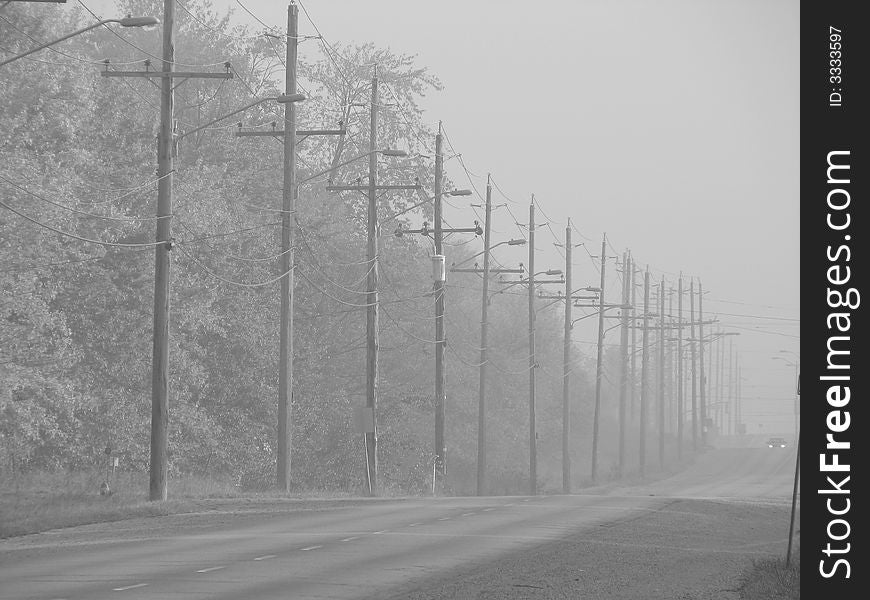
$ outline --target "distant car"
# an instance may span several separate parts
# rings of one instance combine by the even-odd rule
[[[785,448],[787,444],[785,439],[780,437],[771,437],[767,442],[767,446],[770,448],[774,448],[778,447],[781,448]]]

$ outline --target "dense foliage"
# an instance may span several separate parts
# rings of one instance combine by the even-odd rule
[[[160,30],[95,30],[0,69],[0,354],[0,470],[96,468],[108,443],[126,469],[147,470],[149,457],[153,256],[158,91],[148,80],[100,77],[104,57],[116,68],[142,69],[145,58],[159,66]],[[278,284],[258,285],[277,278],[280,252],[281,146],[271,138],[234,137],[236,122],[265,129],[283,118],[278,106],[266,103],[182,140],[176,165],[172,226],[177,245],[172,261],[170,471],[229,478],[248,488],[268,488],[274,479],[277,393]],[[292,481],[294,489],[360,490],[364,480],[362,440],[353,429],[353,406],[363,403],[365,388],[365,198],[356,193],[326,193],[322,176],[301,188],[297,211]],[[428,239],[391,235],[397,222],[416,213],[393,217],[422,199],[399,191],[381,198],[381,254],[380,457],[386,489],[398,493],[422,493],[430,486],[433,430],[433,303]],[[300,82],[310,97],[299,109],[300,127],[333,128],[342,120],[349,131],[345,139],[314,137],[299,142],[299,179],[368,150],[368,100],[372,64],[378,64],[383,102],[400,105],[384,111],[377,145],[423,154],[434,135],[417,105],[420,97],[441,87],[437,79],[410,57],[367,45],[335,48],[334,56],[300,61]],[[222,71],[224,60],[232,64],[233,80],[190,79],[176,89],[176,116],[182,133],[267,95],[276,95],[283,84],[282,40],[235,26],[200,0],[178,12],[176,56],[185,69]],[[528,469],[528,354],[524,289],[517,285],[491,302],[488,426],[489,479],[494,493],[526,490]],[[449,491],[472,492],[475,480],[480,279],[457,273],[447,286]],[[543,487],[557,488],[560,476],[562,334],[557,308],[537,313],[539,473]],[[8,5],[0,14],[2,52],[15,53],[93,21],[86,12],[69,22],[41,5]],[[575,349],[573,412],[577,481],[587,474],[592,396],[588,358]],[[382,181],[420,180],[431,191],[432,161],[422,158],[380,160]],[[126,0],[121,13],[160,15],[162,3],[152,0]],[[453,236],[447,263],[476,253],[481,245]],[[335,182],[350,182],[365,175],[365,160],[337,169]],[[611,438],[613,410],[605,410],[602,432]]]

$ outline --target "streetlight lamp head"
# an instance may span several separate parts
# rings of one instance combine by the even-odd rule
[[[124,18],[119,19],[118,22],[122,27],[143,27],[161,24],[158,18],[152,16],[134,17],[129,16]]]
[[[293,94],[284,94],[280,95],[275,99],[279,103],[285,104],[287,103],[298,102],[306,100],[306,96],[301,93],[295,93]]]
[[[461,189],[459,190],[454,190],[446,192],[446,195],[453,196],[468,196],[472,195],[472,191],[468,189]]]
[[[398,149],[384,149],[379,152],[384,156],[401,157],[407,157],[408,153],[404,150]]]
[[[551,269],[546,271],[546,275],[562,275],[562,270],[560,269]]]
[[[526,245],[527,241],[526,239],[510,239],[507,243],[507,244],[512,246],[521,245]]]

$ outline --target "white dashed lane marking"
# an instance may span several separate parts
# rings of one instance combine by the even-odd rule
[[[389,530],[380,530],[382,531],[377,531],[372,533],[372,535],[377,535],[382,534],[387,532]]]
[[[347,542],[359,539],[358,536],[353,536],[355,537],[349,537],[341,540],[341,542]]]
[[[195,571],[198,573],[207,573],[223,569],[226,567],[224,566],[217,566],[213,567],[210,567]]]
[[[487,508],[481,509],[486,512],[494,510],[494,509],[490,507],[491,508]]]
[[[316,546],[311,546],[304,548],[301,549],[301,551],[308,551],[322,548],[324,546],[320,545],[314,545]]]
[[[124,591],[136,588],[139,588],[144,587],[148,585],[147,583],[139,583],[141,584],[136,584],[128,586],[123,587],[115,588],[114,587],[112,591]]]
[[[412,523],[407,526],[412,527],[413,527],[424,524],[421,522],[415,522],[417,523]]]
[[[268,555],[265,555],[253,558],[254,561],[258,561],[267,560],[272,558],[276,558],[276,555],[272,554]]]
[[[460,515],[463,517],[471,516],[475,514],[474,512],[470,512],[472,513],[467,513]]]
[[[439,521],[443,521],[450,520],[450,517],[443,517],[438,519]]]

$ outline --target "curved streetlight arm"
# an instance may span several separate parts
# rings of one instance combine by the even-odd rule
[[[245,111],[264,102],[272,100],[273,101],[277,101],[277,97],[267,97],[258,100],[232,112],[216,118],[192,130],[180,134],[175,137],[176,141],[180,141],[181,139],[206,128],[218,122]]]
[[[424,198],[424,199],[408,208],[401,211],[386,218],[382,223],[382,224],[387,222],[411,211],[425,204],[434,200],[435,196]],[[465,193],[468,190],[455,190],[453,191],[442,192],[442,195],[455,196],[469,195]]]
[[[159,24],[160,21],[154,17],[128,17],[121,19],[108,19],[102,20],[52,41],[41,45],[28,51],[0,62],[0,67],[5,65],[63,41],[109,23],[118,23],[125,27],[140,27]]]
[[[377,153],[393,152],[389,149],[376,149],[376,150],[367,152],[362,154],[324,170],[314,174],[301,180],[297,183],[297,187],[302,184],[332,171],[340,167],[345,166],[355,161]],[[388,154],[391,155],[402,156],[398,154]]]
[[[529,284],[529,278],[524,279],[508,282],[508,285],[507,285],[496,292],[493,295],[504,292],[506,290],[514,286],[522,284]],[[565,281],[535,281],[536,284],[557,283],[562,283]],[[548,271],[540,271],[542,272],[535,273],[532,277],[540,275],[549,274]],[[552,273],[552,269],[549,272]]]
[[[495,248],[502,245],[525,245],[527,242],[523,239],[512,239],[503,241],[493,245],[489,248],[490,252]],[[464,260],[459,263],[455,263],[451,266],[454,268],[459,267],[473,259],[485,253],[487,250],[482,250],[484,251],[479,252]]]
[[[610,305],[607,305],[602,308],[584,306],[590,308],[597,308],[593,312],[576,319],[571,322],[572,327],[574,323],[575,323],[586,318],[597,315],[601,312],[605,312],[613,308],[625,308],[625,305],[618,304],[614,304]],[[621,325],[621,322],[605,330],[605,331]],[[578,307],[576,304],[573,306]]]

